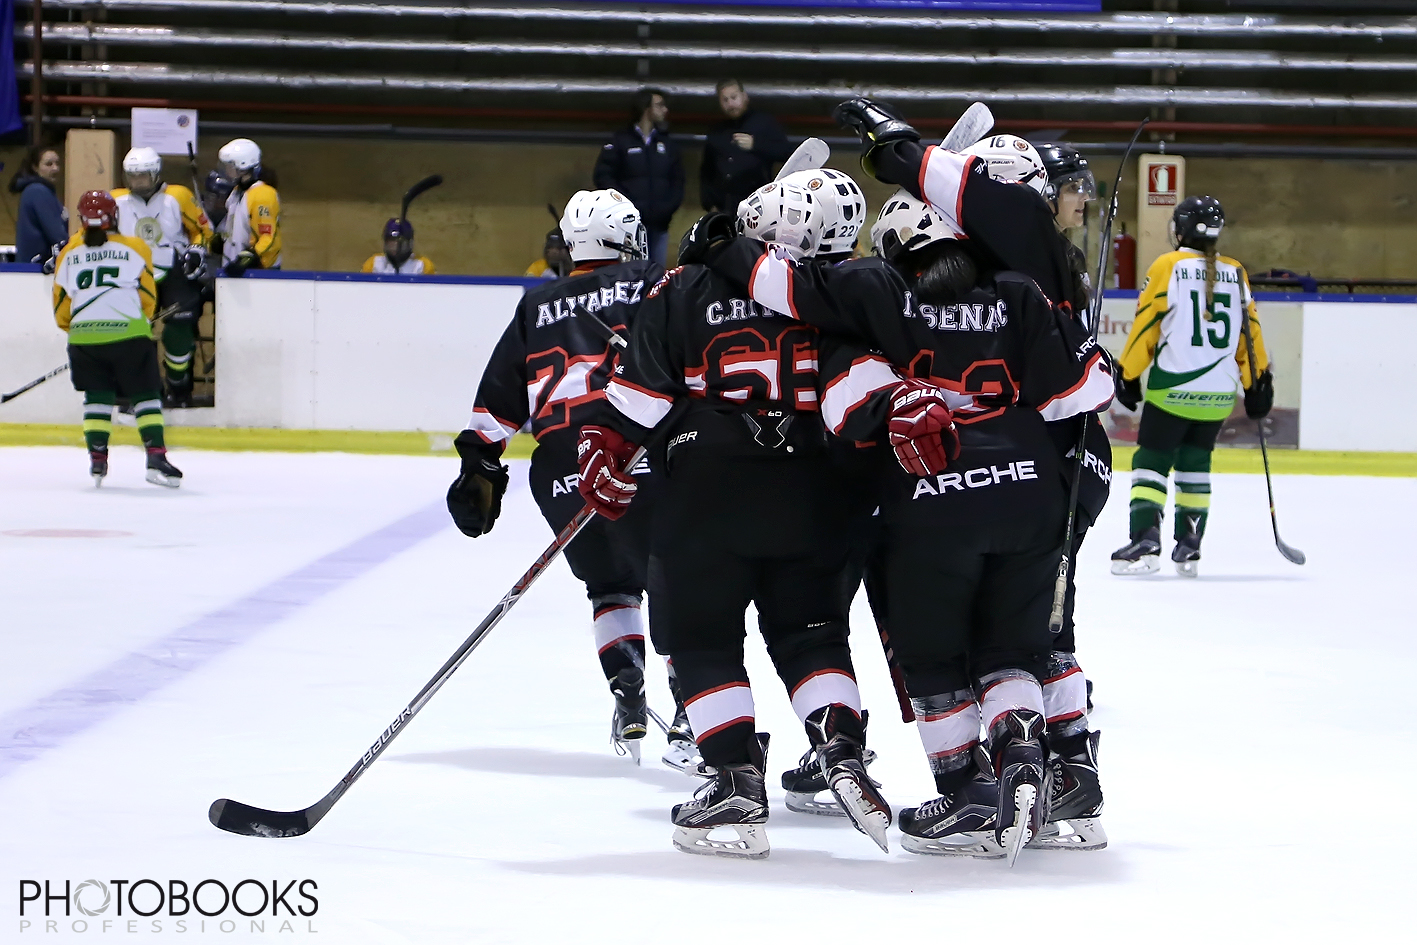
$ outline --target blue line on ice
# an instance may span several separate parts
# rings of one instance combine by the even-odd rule
[[[330,553],[228,605],[200,617],[160,639],[23,708],[0,718],[0,777],[4,777],[67,740],[104,721],[124,707],[140,701],[291,616],[296,612],[430,537],[450,524],[444,504],[438,501]]]

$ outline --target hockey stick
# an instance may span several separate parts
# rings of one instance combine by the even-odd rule
[[[783,164],[774,179],[780,181],[794,173],[822,168],[830,156],[830,148],[821,138],[809,137],[800,144]]]
[[[957,152],[973,145],[985,137],[994,126],[995,120],[991,110],[980,101],[971,104],[950,129],[940,146],[944,149]]]
[[[400,220],[406,223],[408,208],[415,199],[427,191],[442,184],[444,179],[441,175],[435,174],[427,177],[412,186],[404,195],[400,213]]]
[[[59,367],[13,391],[0,396],[0,403],[6,403],[13,399],[68,370],[70,365],[66,363]]]
[[[1277,550],[1287,560],[1297,565],[1304,565],[1307,559],[1303,552],[1288,545],[1281,539],[1278,530],[1269,460],[1262,417],[1256,422],[1265,473],[1272,527]],[[1242,311],[1242,330],[1247,348],[1248,362],[1252,385],[1257,381],[1258,377],[1253,341],[1249,323],[1250,319],[1248,307]]]
[[[1064,539],[1054,591],[1053,604],[1049,619],[1049,632],[1055,635],[1061,632],[1063,626],[1068,577],[1071,570],[1080,482],[1083,474],[1086,451],[1085,443],[1088,425],[1092,417],[1091,413],[1084,413],[1075,448],[1074,471],[1070,492]],[[1111,232],[1118,206],[1118,196],[1123,173],[1131,153],[1141,134],[1149,122],[1149,116],[1139,123],[1122,157],[1117,173],[1105,222],[1101,231],[1096,278],[1093,283],[1094,291],[1090,314],[1091,322],[1089,333],[1091,341],[1095,344],[1098,332],[1103,294],[1103,281],[1111,254]]]

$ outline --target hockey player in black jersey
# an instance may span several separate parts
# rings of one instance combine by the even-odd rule
[[[667,433],[666,477],[656,503],[650,578],[653,642],[673,660],[709,779],[692,801],[674,807],[675,845],[686,852],[752,857],[767,855],[766,736],[757,735],[753,698],[743,660],[745,608],[754,603],[768,651],[814,746],[828,786],[856,826],[884,849],[891,810],[865,772],[862,708],[852,665],[840,581],[848,547],[842,485],[828,450],[818,405],[817,332],[750,301],[744,284],[722,279],[702,266],[690,264],[671,271],[654,287],[638,313],[630,345],[596,419],[581,430],[581,491],[602,515],[618,515],[629,505],[638,485],[623,466],[637,443],[666,418],[675,399],[688,398],[689,408]],[[776,181],[765,187],[766,212],[793,220],[772,235],[800,255],[811,252],[820,238],[821,210],[808,189]],[[731,843],[709,837],[715,827],[733,828],[739,837]],[[698,228],[686,236],[680,259],[693,258]]]
[[[1045,811],[1042,687],[1050,646],[1047,620],[1068,498],[1045,423],[1110,403],[1113,388],[1106,362],[1079,327],[1047,302],[1030,279],[1017,273],[983,271],[957,234],[959,227],[901,191],[888,201],[872,238],[896,265],[881,259],[861,260],[832,268],[796,265],[778,251],[741,239],[709,251],[709,267],[731,279],[747,278],[754,301],[823,329],[823,417],[830,430],[861,442],[889,438],[902,467],[888,482],[881,502],[886,531],[890,636],[942,798],[900,815],[908,850],[1012,857],[1041,832]],[[977,757],[981,718],[991,746],[987,764]],[[836,342],[835,337],[862,339],[864,348]],[[956,424],[960,454],[950,457]]]
[[[901,186],[936,209],[967,236],[988,265],[1003,266],[1031,277],[1050,301],[1080,320],[1090,303],[1085,259],[1062,232],[1060,196],[1064,188],[1096,193],[1087,163],[1072,148],[1045,145],[1046,156],[1022,139],[1008,135],[987,136],[961,153],[921,145],[915,129],[866,99],[853,99],[838,106],[837,118],[860,134],[864,144],[863,166],[881,180]],[[1098,733],[1087,730],[1087,684],[1075,655],[1076,556],[1090,525],[1097,520],[1109,496],[1112,475],[1110,442],[1100,421],[1089,417],[1078,489],[1078,506],[1065,600],[1063,629],[1056,636],[1044,684],[1051,741],[1055,820],[1095,826],[1103,804],[1097,773]],[[1048,423],[1048,429],[1062,460],[1061,467],[1069,482],[1077,469],[1076,452],[1081,416]]]
[[[494,350],[477,391],[471,424],[455,440],[463,471],[448,493],[448,508],[461,531],[474,538],[492,530],[509,477],[500,459],[511,436],[528,423],[538,444],[532,456],[530,478],[534,498],[553,531],[561,530],[585,504],[577,490],[576,438],[590,404],[599,398],[614,369],[625,335],[648,291],[662,275],[661,267],[647,258],[644,227],[634,204],[614,190],[579,191],[568,204],[560,225],[575,267],[569,277],[529,289]],[[565,550],[573,574],[584,583],[593,609],[594,634],[600,662],[615,700],[611,737],[617,751],[639,759],[639,741],[646,734],[647,708],[644,691],[645,644],[641,612],[649,553],[650,502],[646,501],[618,522],[594,518]],[[680,701],[664,761],[674,767],[689,767],[699,761]]]

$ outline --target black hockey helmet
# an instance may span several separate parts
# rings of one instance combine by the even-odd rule
[[[1086,200],[1097,199],[1097,189],[1094,177],[1086,158],[1070,145],[1058,142],[1034,143],[1048,174],[1048,182],[1044,195],[1050,200],[1055,200],[1059,192],[1070,187],[1076,189]]]
[[[1211,249],[1216,243],[1225,223],[1223,208],[1216,198],[1209,196],[1193,196],[1182,200],[1173,212],[1172,225],[1172,240],[1174,245],[1204,251]]]

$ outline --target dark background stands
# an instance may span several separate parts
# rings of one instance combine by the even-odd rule
[[[646,88],[637,92],[631,104],[632,121],[629,126],[615,133],[610,143],[603,147],[594,169],[593,178],[596,189],[615,189],[630,199],[638,208],[647,231],[651,258],[661,265],[666,265],[670,220],[684,199],[684,174],[680,152],[667,133],[667,100],[661,90]]]
[[[69,238],[67,213],[57,192],[57,181],[60,171],[60,157],[57,149],[42,146],[29,150],[25,163],[11,179],[10,190],[20,195],[19,209],[16,220],[16,261],[22,263],[45,263],[53,256],[56,244],[63,245]]]
[[[773,166],[787,159],[792,150],[782,129],[771,115],[751,109],[747,92],[735,78],[718,82],[719,105],[726,119],[712,126],[707,133],[700,180],[702,206],[706,210],[720,210],[736,215],[738,204],[755,190],[773,178]]]

